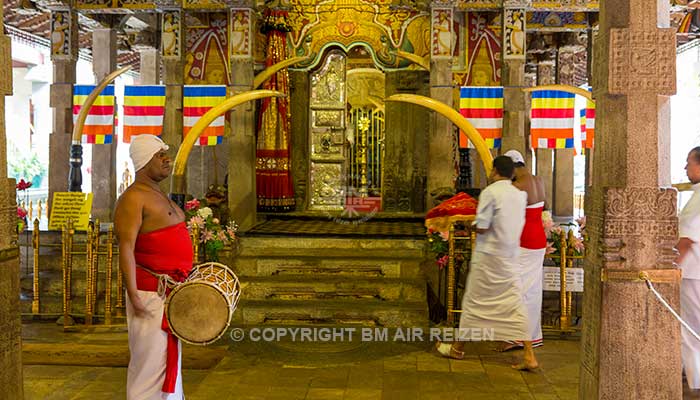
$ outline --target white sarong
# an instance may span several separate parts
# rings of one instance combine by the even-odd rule
[[[460,321],[460,330],[478,331],[482,332],[482,337],[497,341],[516,340],[521,340],[526,337],[528,325],[525,308],[523,307],[519,275],[515,257],[503,257],[481,252],[477,250],[473,254],[464,297],[462,303],[462,311]]]
[[[696,279],[682,279],[681,284],[680,296],[681,300],[681,316],[695,332],[700,334],[700,280]],[[682,341],[682,361],[688,384],[691,389],[700,389],[700,342],[686,329],[682,327],[681,335]]]
[[[522,300],[524,304],[527,316],[528,326],[527,335],[523,340],[531,340],[535,347],[542,345],[541,313],[543,292],[542,290],[543,272],[543,260],[545,255],[546,249],[527,249],[521,247],[517,262],[520,269],[520,280],[522,292]]]
[[[181,375],[181,344],[178,340],[178,374],[174,393],[163,393],[162,388],[165,378],[167,351],[167,333],[161,329],[164,307],[164,300],[155,292],[143,291],[139,290],[138,294],[145,307],[151,312],[151,316],[143,318],[135,317],[133,308],[127,296],[126,304],[130,358],[127,379],[127,400],[180,400],[184,398]]]

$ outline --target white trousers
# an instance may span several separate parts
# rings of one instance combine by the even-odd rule
[[[174,393],[162,393],[162,386],[165,379],[167,352],[167,334],[161,329],[164,305],[164,301],[156,292],[142,291],[138,290],[138,294],[145,307],[152,313],[149,317],[141,318],[134,315],[133,307],[127,295],[126,307],[130,356],[127,379],[127,400],[180,400],[184,399],[181,374],[181,343],[178,341],[178,374]]]
[[[681,317],[696,333],[700,334],[700,280],[692,279],[682,279],[681,284],[680,296],[681,300]],[[700,389],[700,343],[686,328],[682,327],[681,335],[682,343],[682,361],[688,384],[691,389]]]
[[[546,249],[527,249],[521,247],[518,259],[523,302],[525,307],[528,321],[528,336],[523,339],[533,341],[533,345],[542,345],[542,340],[541,315],[543,291],[542,287],[543,275],[543,261]]]

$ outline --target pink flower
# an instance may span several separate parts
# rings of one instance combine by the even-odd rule
[[[563,229],[560,227],[562,226],[555,226],[551,228],[550,231],[552,234],[559,235],[563,234]]]
[[[440,231],[439,234],[443,241],[448,241],[449,239],[449,232],[447,231]]]
[[[190,211],[196,209],[200,206],[200,204],[199,200],[195,199],[188,201],[185,205],[185,209],[186,211]]]
[[[204,229],[202,233],[201,240],[204,242],[210,241],[214,239],[214,235],[212,231],[207,229]]]
[[[574,250],[581,254],[584,252],[585,248],[585,246],[582,239],[577,237],[573,237],[573,243],[572,243]]]
[[[202,228],[204,227],[205,223],[203,218],[197,215],[196,215],[192,217],[191,217],[188,222],[188,228],[191,229],[195,226],[201,229]]]
[[[229,242],[228,241],[228,238],[225,231],[223,230],[219,230],[221,231],[218,231],[216,236],[217,240],[219,240],[225,243]]]
[[[587,217],[583,216],[577,219],[576,218],[576,222],[579,226],[579,230],[581,231],[585,230],[586,224],[586,218]]]
[[[442,269],[448,265],[449,261],[449,257],[448,255],[444,255],[436,261],[437,265],[438,265],[439,269]]]
[[[556,252],[556,248],[554,247],[554,243],[549,241],[547,241],[546,253],[544,254],[551,254],[555,252]]]
[[[226,228],[226,232],[232,241],[233,240],[236,238],[236,230],[230,227],[228,227]]]

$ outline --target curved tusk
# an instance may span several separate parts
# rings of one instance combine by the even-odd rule
[[[127,66],[113,72],[104,78],[93,90],[89,95],[80,110],[78,116],[74,125],[72,139],[74,144],[80,144],[82,132],[86,119],[90,109],[98,96],[107,85],[118,76],[131,69],[131,66]]]
[[[677,183],[672,185],[672,187],[676,188],[679,191],[688,191],[692,190],[692,186],[693,184],[689,182],[685,182],[683,183]]]
[[[397,101],[411,103],[425,107],[437,112],[447,118],[460,129],[465,132],[474,145],[484,165],[486,176],[490,176],[493,162],[493,158],[485,142],[479,133],[468,120],[450,106],[441,102],[428,97],[410,94],[397,94],[386,98],[384,102],[391,101]]]
[[[187,134],[180,146],[173,165],[173,173],[171,191],[174,194],[184,194],[185,186],[185,174],[188,158],[194,144],[206,127],[207,127],[221,114],[239,105],[249,101],[269,97],[285,97],[285,93],[269,90],[254,90],[235,95],[226,99],[206,112],[195,124]]]
[[[256,89],[272,76],[281,70],[295,64],[308,59],[310,57],[292,57],[294,58],[287,59],[277,63],[267,68],[254,77],[253,84],[253,89]]]
[[[399,50],[392,52],[400,57],[410,61],[414,63],[428,71],[430,71],[430,65],[429,61],[424,58],[414,54]]]
[[[525,92],[530,92],[542,90],[557,90],[575,94],[582,96],[589,100],[594,101],[592,97],[592,93],[589,91],[575,86],[558,84],[551,85],[543,85],[521,89]]]

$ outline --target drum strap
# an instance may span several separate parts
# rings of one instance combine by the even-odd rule
[[[158,284],[157,293],[161,298],[165,297],[167,289],[171,289],[179,285],[179,283],[167,274],[159,274],[141,265],[136,266],[140,268],[154,276],[158,280]]]

